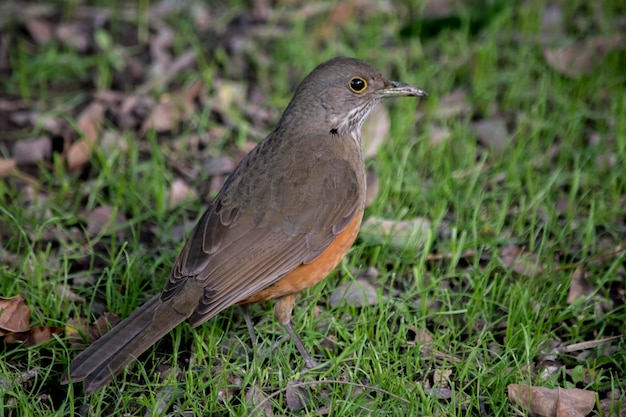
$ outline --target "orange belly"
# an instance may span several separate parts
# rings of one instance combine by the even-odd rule
[[[278,298],[291,294],[298,293],[318,283],[330,273],[340,262],[352,245],[358,234],[362,218],[362,212],[355,215],[353,220],[348,225],[335,239],[325,251],[316,259],[310,263],[302,265],[286,275],[279,281],[267,288],[243,300],[238,304],[245,304]]]

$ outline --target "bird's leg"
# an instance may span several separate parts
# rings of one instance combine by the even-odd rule
[[[245,305],[238,305],[239,310],[243,317],[246,324],[249,335],[251,339],[253,348],[256,356],[261,356],[261,351],[257,336],[254,327],[252,320],[251,320],[248,307]]]
[[[304,360],[306,368],[310,369],[319,366],[317,362],[313,360],[311,356],[303,344],[297,333],[296,333],[291,324],[293,305],[298,294],[292,294],[276,299],[274,314],[276,318],[283,326],[286,330],[289,336],[293,341]]]

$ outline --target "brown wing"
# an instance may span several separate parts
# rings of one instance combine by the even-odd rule
[[[274,284],[283,276],[304,263],[311,262],[321,254],[347,225],[363,204],[364,170],[359,148],[355,160],[345,158],[357,144],[352,140],[331,136],[308,138],[305,143],[281,143],[271,135],[243,160],[193,230],[172,271],[163,293],[164,301],[177,293],[188,279],[196,279],[204,288],[204,294],[192,318],[192,325],[199,324],[226,308]]]

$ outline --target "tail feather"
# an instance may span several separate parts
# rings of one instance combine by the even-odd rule
[[[72,362],[69,371],[63,377],[63,383],[83,381],[85,391],[89,393],[97,391],[105,385],[127,365],[134,360],[157,341],[192,314],[194,303],[179,303],[171,299],[165,302],[161,301],[161,294],[158,294],[134,312],[128,317],[78,355]]]

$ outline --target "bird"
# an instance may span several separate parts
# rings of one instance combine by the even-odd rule
[[[422,89],[406,83],[389,80],[371,65],[357,58],[337,57],[320,64],[302,80],[274,130],[239,163],[210,204],[190,234],[176,260],[163,290],[75,357],[62,378],[63,383],[83,382],[85,392],[92,393],[101,389],[127,365],[182,322],[188,320],[192,327],[198,326],[230,306],[275,300],[274,315],[293,341],[308,368],[316,365],[291,324],[293,304],[300,292],[316,284],[332,272],[351,247],[358,234],[365,207],[366,176],[361,141],[361,127],[373,107],[385,97],[426,96]]]

